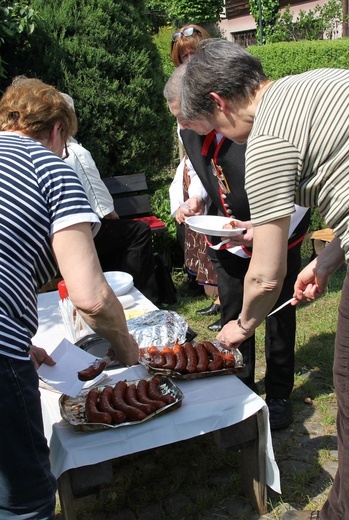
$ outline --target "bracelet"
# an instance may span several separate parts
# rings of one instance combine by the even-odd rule
[[[244,327],[241,323],[241,315],[240,313],[237,320],[237,324],[244,332],[249,333],[251,332],[251,329],[248,329]]]

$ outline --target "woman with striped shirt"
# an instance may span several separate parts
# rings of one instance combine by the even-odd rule
[[[111,344],[110,355],[126,365],[134,364],[138,357],[138,347],[128,332],[122,307],[104,278],[94,246],[92,228],[99,229],[99,219],[91,209],[81,184],[73,170],[63,162],[68,137],[75,134],[77,125],[75,114],[57,90],[39,80],[19,77],[11,84],[0,101],[0,353],[0,518],[51,520],[55,518],[55,502],[56,482],[50,470],[48,445],[44,436],[37,374],[35,369],[40,362],[55,364],[45,351],[31,345],[31,339],[35,334],[38,326],[37,297],[40,288],[54,277],[58,268],[66,283],[71,300],[88,325]]]
[[[247,143],[245,185],[248,196],[254,233],[254,244],[252,258],[245,279],[243,304],[239,319],[226,324],[217,337],[225,348],[237,347],[249,337],[275,304],[286,272],[287,232],[295,204],[307,207],[317,207],[326,224],[333,229],[336,238],[298,275],[294,295],[298,300],[313,301],[325,291],[329,277],[344,261],[349,262],[349,70],[331,69],[315,70],[269,82],[259,61],[239,46],[225,40],[209,39],[199,44],[198,51],[188,64],[181,84],[181,113],[187,124],[216,130],[239,144]],[[287,511],[282,520],[346,520],[349,516],[349,464],[347,455],[349,451],[349,312],[349,277],[347,273],[343,288],[339,313],[335,348],[334,379],[338,404],[338,470],[329,497],[321,511]]]

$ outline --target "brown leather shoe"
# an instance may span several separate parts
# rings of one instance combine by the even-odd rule
[[[301,511],[292,510],[285,512],[282,517],[282,520],[320,520],[320,511]]]

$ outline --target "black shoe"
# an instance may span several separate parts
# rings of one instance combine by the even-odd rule
[[[219,332],[222,328],[221,324],[221,320],[220,319],[218,320],[212,324],[208,326],[208,329],[211,331],[215,332]]]
[[[293,416],[292,407],[290,399],[279,399],[267,398],[266,403],[269,409],[269,413],[270,425],[271,430],[277,430],[285,428],[290,425],[293,421]]]
[[[216,315],[220,313],[220,305],[213,302],[209,307],[202,309],[196,311],[196,314],[204,316]]]

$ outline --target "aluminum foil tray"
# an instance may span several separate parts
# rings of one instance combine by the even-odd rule
[[[233,374],[239,374],[244,368],[242,355],[239,349],[228,350],[221,348],[217,341],[211,342],[217,347],[220,352],[224,353],[231,352],[234,354],[236,362],[235,367],[229,368],[223,368],[219,370],[190,373],[183,373],[172,370],[152,367],[149,363],[150,359],[147,355],[147,348],[140,349],[139,363],[143,365],[150,374],[164,376],[182,380],[193,380],[203,378]],[[161,347],[157,348],[161,351]]]
[[[152,345],[159,346],[166,345],[173,346],[178,339],[178,343],[183,343],[186,339],[186,335],[188,327],[187,321],[177,313],[173,311],[156,310],[147,313],[145,315],[127,320],[128,329],[137,342],[140,348]]]
[[[76,432],[87,432],[111,429],[116,429],[122,427],[140,424],[176,409],[181,406],[184,395],[180,389],[169,379],[161,375],[157,375],[160,380],[159,390],[165,395],[169,393],[175,398],[175,402],[171,403],[149,415],[141,421],[131,421],[113,425],[98,423],[92,423],[88,421],[85,412],[85,402],[88,391],[84,391],[75,397],[71,397],[63,393],[59,400],[60,411],[62,418],[72,426]],[[128,384],[134,383],[137,384],[140,380],[134,380],[125,382]],[[98,388],[101,392],[105,386],[99,386]],[[149,378],[148,382],[153,378]]]

